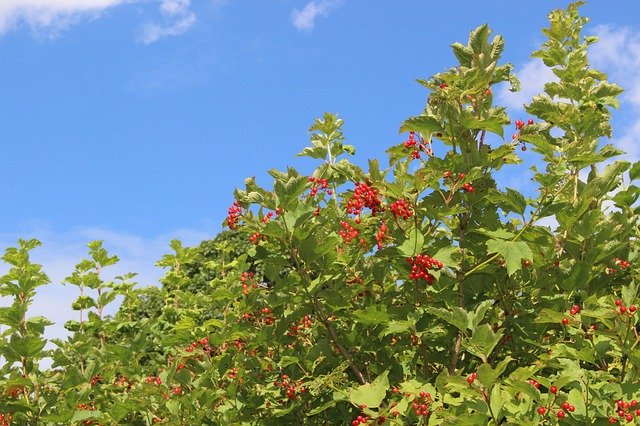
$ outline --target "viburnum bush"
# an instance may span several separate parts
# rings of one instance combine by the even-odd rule
[[[638,204],[640,164],[613,159],[623,153],[602,139],[611,137],[610,108],[616,108],[622,89],[588,66],[587,50],[598,38],[581,34],[587,19],[579,15],[580,1],[550,14],[545,43],[534,54],[558,77],[525,106],[527,117],[509,117],[504,107],[494,105],[494,85],[503,84],[519,89],[512,65],[499,63],[504,41],[485,25],[471,32],[467,45],[454,43],[457,66],[418,82],[429,91],[425,110],[401,124],[402,137],[388,149],[388,165],[370,159],[367,171],[347,159],[356,149],[344,143],[343,121],[331,113],[315,120],[310,129],[311,145],[299,154],[318,160],[318,167],[308,176],[292,168],[269,171],[274,180],[271,190],[261,187],[251,178],[237,191],[224,223],[230,230],[212,242],[191,249],[172,241],[173,252],[157,264],[168,269],[160,288],[135,289],[132,274],[104,282],[103,270],[118,261],[94,241],[88,256],[64,282],[78,288],[79,297],[73,306],[80,320],[65,324],[72,336],[46,349],[43,335],[48,319],[26,316],[37,287],[49,282],[41,267],[30,262],[29,252],[40,243],[32,239],[6,251],[3,259],[12,269],[0,279],[0,294],[13,298],[13,305],[0,309],[0,354],[5,361],[0,372],[0,424],[200,425],[257,424],[391,424],[468,425],[491,424],[640,424],[640,324],[638,318]],[[497,185],[494,175],[500,169],[522,174],[519,147],[536,153],[531,196]],[[124,300],[116,315],[104,315],[104,308],[119,296]],[[51,368],[39,368],[44,357],[53,359]]]

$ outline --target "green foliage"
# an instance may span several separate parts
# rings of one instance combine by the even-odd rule
[[[38,241],[19,241],[19,248],[9,248],[2,259],[12,267],[0,280],[0,294],[13,298],[13,304],[0,309],[0,355],[7,361],[0,369],[0,413],[18,424],[181,424],[364,424],[470,424],[607,424],[609,418],[634,421],[640,394],[640,358],[638,313],[638,165],[612,159],[622,153],[601,139],[611,136],[610,108],[617,107],[621,89],[588,65],[587,50],[597,39],[581,35],[587,19],[579,16],[579,2],[551,13],[545,42],[535,54],[559,77],[526,106],[532,123],[516,122],[516,136],[492,147],[485,140],[486,131],[502,137],[509,122],[505,108],[494,105],[493,85],[504,83],[519,88],[511,65],[499,62],[505,42],[484,25],[471,32],[467,45],[453,43],[457,66],[419,82],[430,91],[424,111],[401,124],[400,132],[411,131],[406,142],[388,148],[388,167],[372,159],[367,172],[348,160],[356,149],[344,143],[343,121],[331,113],[315,120],[310,129],[311,145],[299,154],[320,161],[310,177],[291,167],[284,171],[271,170],[271,190],[247,178],[225,223],[233,229],[192,248],[171,241],[172,252],[157,263],[167,270],[159,288],[136,289],[132,273],[105,283],[102,270],[119,261],[96,242],[90,243],[88,256],[64,282],[77,289],[78,320],[65,324],[71,335],[45,350],[44,328],[51,324],[46,318],[26,316],[37,287],[49,281],[39,267],[28,260]],[[537,191],[529,198],[514,188],[499,188],[492,175],[503,167],[522,167],[515,148],[529,144],[543,165],[534,169]],[[119,311],[113,317],[104,315],[105,306],[122,299]],[[559,225],[553,230],[541,224],[542,218],[555,218]],[[46,356],[53,360],[52,369],[38,367]],[[585,180],[580,171],[591,170]]]

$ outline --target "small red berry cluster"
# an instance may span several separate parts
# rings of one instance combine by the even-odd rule
[[[312,176],[308,178],[308,181],[312,183],[312,186],[309,195],[310,198],[314,197],[317,193],[319,189],[325,191],[328,195],[332,195],[333,191],[328,187],[328,183],[327,179],[321,178],[316,178]]]
[[[541,388],[540,387],[540,383],[534,379],[531,379],[527,381],[529,384],[537,389]]]
[[[422,391],[419,396],[414,399],[412,403],[412,409],[417,416],[427,417],[429,414],[429,406],[431,402],[431,397],[430,393]]]
[[[617,258],[613,258],[613,260],[617,266],[618,265],[621,269],[626,269],[631,265],[628,261]]]
[[[375,188],[366,183],[362,183],[356,182],[354,194],[350,198],[347,203],[346,211],[348,214],[359,215],[364,208],[369,208],[372,212],[372,216],[383,210],[382,201],[378,198],[379,191]]]
[[[96,407],[93,402],[89,404],[83,403],[77,404],[76,407],[78,410],[87,411],[96,411]],[[82,420],[82,425],[88,426],[97,424],[97,422],[93,420]]]
[[[242,208],[237,200],[228,208],[227,223],[228,227],[233,230],[238,226],[239,218],[242,214]]]
[[[571,316],[575,316],[576,314],[580,313],[581,309],[581,308],[579,304],[574,304],[569,311],[569,312]],[[568,317],[564,317],[562,320],[562,324],[566,326],[567,325],[570,323],[570,319]]]
[[[341,236],[345,243],[349,243],[360,235],[360,232],[352,225],[345,221],[341,221],[340,224],[343,229],[339,230],[339,235]]]
[[[274,381],[273,385],[281,389],[281,390],[285,390],[285,394],[288,399],[292,400],[299,397],[306,392],[306,387],[301,386],[302,382],[301,380],[296,381],[292,379],[286,374],[281,374],[281,381]],[[286,402],[286,400],[281,400],[282,403]]]
[[[10,413],[1,413],[0,416],[0,426],[8,426],[11,424],[13,417],[14,416]]]
[[[232,380],[236,379],[237,378],[239,373],[237,368],[235,367],[234,367],[228,372],[227,373],[227,377]]]
[[[209,353],[213,351],[213,348],[208,344],[209,340],[209,337],[205,337],[197,341],[193,342],[185,348],[185,351],[189,352],[193,352],[196,348],[201,347],[201,348],[204,352]]]
[[[516,120],[515,124],[517,133],[513,134],[512,136],[512,140],[518,140],[520,136],[520,132],[525,125],[524,121],[519,119],[520,120]],[[528,119],[527,123],[525,124],[530,125],[534,124],[534,120],[532,119]],[[522,146],[520,150],[525,151],[527,150],[526,146],[524,142],[522,142]]]
[[[477,373],[475,372],[474,372],[469,375],[468,375],[467,379],[466,379],[469,385],[472,385],[477,377]]]
[[[386,222],[382,221],[378,230],[375,236],[376,241],[377,243],[377,247],[379,250],[382,249],[385,239],[389,239],[387,234],[388,228],[386,224]]]
[[[292,337],[297,336],[301,329],[303,330],[311,328],[313,325],[313,321],[309,315],[304,315],[304,317],[299,321],[293,324],[287,332],[287,335]]]
[[[640,418],[640,409],[639,404],[637,400],[625,401],[618,399],[615,404],[615,410],[618,418],[626,420],[628,422],[632,422],[636,416],[637,417]],[[608,422],[611,424],[618,423],[618,420],[614,416],[610,416]]]
[[[424,254],[419,254],[412,258],[407,258],[407,262],[411,265],[411,271],[409,275],[409,279],[413,280],[417,280],[422,279],[426,280],[428,284],[432,284],[435,277],[428,272],[431,269],[439,269],[443,267],[443,263]]]
[[[466,192],[471,193],[475,192],[475,189],[470,182],[465,182],[462,186],[462,187]],[[465,179],[466,176],[465,173],[459,173],[457,179],[454,180],[454,184],[459,182]],[[445,171],[443,175],[444,179],[448,179],[446,180],[452,179],[452,172],[448,170],[446,171]]]
[[[537,408],[537,412],[542,416],[549,412],[550,413],[554,408],[552,407],[555,402],[558,390],[557,386],[553,385],[549,387],[549,393],[554,395],[553,399],[548,407],[541,406]],[[562,419],[566,417],[567,413],[571,413],[575,411],[575,407],[567,401],[565,401],[557,408],[556,415],[558,419]],[[528,382],[534,386],[534,387],[539,388],[540,384],[535,380],[532,379]]]
[[[397,218],[399,217],[406,220],[413,216],[413,211],[408,201],[404,199],[399,200],[394,202],[390,204],[389,208],[393,215]]]
[[[635,314],[637,312],[637,308],[635,305],[631,305],[627,308],[624,304],[621,299],[616,299],[614,303],[618,309],[619,313],[625,315],[631,316]]]
[[[240,278],[242,285],[242,292],[245,296],[249,293],[249,289],[252,288],[257,288],[257,284],[253,281],[254,276],[254,272],[246,271],[241,274]]]
[[[243,320],[252,322],[258,325],[261,324],[268,325],[272,325],[275,321],[274,317],[270,314],[272,314],[271,308],[266,307],[257,310],[254,314],[249,313],[245,313],[241,316]]]
[[[366,425],[368,420],[366,415],[364,413],[362,414],[357,416],[351,423],[352,426]]]
[[[127,377],[128,376],[122,376],[114,378],[114,383],[113,381],[114,386],[121,387],[122,387],[126,386],[128,390],[132,388],[133,384],[133,382],[129,381]]]
[[[154,376],[150,376],[145,379],[145,383],[150,384],[152,384],[158,386],[162,384],[162,381],[160,377]]]
[[[273,216],[274,212],[269,211],[265,216],[264,215],[261,221],[265,224],[270,221],[270,220]]]
[[[408,140],[403,142],[404,148],[411,151],[410,158],[413,159],[420,159],[421,157],[420,152],[421,150],[425,151],[428,155],[432,155],[431,149],[423,141],[416,139],[415,131],[410,131]]]
[[[258,245],[261,241],[265,241],[266,240],[266,236],[259,233],[260,232],[254,232],[249,238],[249,242],[253,244]]]
[[[98,384],[102,384],[103,382],[102,377],[99,375],[95,375],[91,378],[90,383],[91,387],[95,387]]]

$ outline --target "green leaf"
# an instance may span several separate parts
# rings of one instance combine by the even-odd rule
[[[390,318],[386,310],[386,306],[382,305],[371,305],[362,310],[355,311],[353,314],[357,322],[369,326],[375,326],[379,324],[387,323]]]
[[[522,260],[529,260],[533,258],[533,253],[527,244],[523,242],[497,240],[493,239],[486,242],[488,253],[497,253],[503,257],[506,263],[507,271],[508,275],[511,276],[522,267]]]
[[[389,388],[388,371],[386,371],[378,376],[372,383],[368,383],[351,390],[349,393],[349,401],[358,406],[364,405],[368,408],[374,408],[379,407],[386,395],[386,393]]]
[[[421,116],[412,117],[404,121],[400,128],[400,132],[414,131],[427,134],[439,132],[443,132],[444,130],[436,118],[429,116]]]
[[[434,315],[440,319],[454,326],[461,331],[466,332],[469,323],[466,311],[459,307],[455,307],[448,309],[443,308],[427,307],[426,311]]]
[[[420,253],[424,244],[424,237],[422,233],[419,229],[415,228],[408,232],[407,239],[398,247],[398,251],[405,257],[412,257]]]
[[[629,175],[631,180],[634,180],[640,178],[640,161],[633,163],[629,171]]]
[[[476,328],[473,332],[471,339],[465,342],[465,346],[466,350],[482,359],[484,363],[488,362],[488,357],[502,337],[503,332],[502,328],[498,333],[495,333],[489,324],[483,324]]]

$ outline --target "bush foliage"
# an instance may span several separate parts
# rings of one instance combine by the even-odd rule
[[[640,421],[640,336],[636,308],[638,289],[638,164],[614,158],[624,153],[602,140],[611,137],[610,108],[617,108],[622,89],[588,64],[587,50],[598,38],[581,34],[587,19],[579,15],[579,2],[551,13],[544,44],[534,54],[558,77],[526,105],[527,119],[511,121],[505,108],[494,105],[493,87],[502,83],[519,90],[512,65],[499,62],[505,44],[484,25],[471,32],[467,44],[452,44],[458,65],[419,82],[429,93],[424,111],[401,124],[406,140],[388,148],[388,163],[370,159],[367,171],[348,160],[356,148],[345,143],[341,119],[329,113],[315,120],[310,129],[311,145],[298,154],[318,160],[312,175],[303,175],[291,166],[286,171],[270,170],[274,185],[267,190],[248,178],[224,222],[231,229],[197,247],[187,248],[175,240],[158,265],[167,269],[160,288],[135,288],[135,273],[105,281],[103,270],[119,261],[96,242],[89,243],[89,255],[64,282],[80,293],[73,306],[79,317],[65,325],[71,336],[45,348],[44,331],[51,321],[26,315],[38,287],[49,283],[48,277],[28,255],[40,242],[31,239],[6,250],[2,259],[12,268],[0,280],[0,293],[14,302],[0,309],[0,413],[0,424],[204,425],[257,424],[398,424],[461,425],[602,424]],[[536,188],[529,197],[515,188],[500,188],[495,181],[496,170],[524,168],[517,149],[531,149],[538,157],[532,173]],[[120,295],[123,301],[116,315],[105,315],[103,310]],[[40,368],[43,358],[52,358],[51,368]]]

